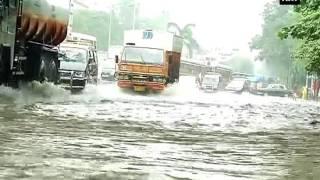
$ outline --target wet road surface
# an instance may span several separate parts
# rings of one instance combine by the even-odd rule
[[[221,92],[215,93],[202,93],[191,85],[193,80],[186,78],[177,86],[170,88],[162,94],[140,95],[120,91],[114,84],[105,84],[94,87],[89,87],[81,94],[72,95],[68,92],[49,85],[36,85],[17,90],[0,87],[0,179],[96,179],[215,179],[231,180],[268,179],[276,179],[313,180],[320,179],[320,153],[319,126],[310,124],[310,122],[320,120],[320,106],[312,102],[294,101],[288,98],[262,97],[247,94],[239,95]]]

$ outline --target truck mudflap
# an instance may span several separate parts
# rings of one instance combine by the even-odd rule
[[[160,91],[164,90],[166,87],[166,85],[162,83],[157,82],[153,82],[137,83],[133,83],[132,81],[128,80],[118,80],[118,86],[121,88],[134,89],[132,90],[139,91],[145,91],[147,90]]]

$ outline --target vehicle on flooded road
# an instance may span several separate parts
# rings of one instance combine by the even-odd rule
[[[86,87],[87,83],[92,83],[96,84],[98,80],[98,61],[95,50],[89,46],[74,44],[65,44],[60,47],[60,52],[63,54],[60,58],[60,68],[59,72],[60,78],[60,82],[61,86],[67,89],[76,90],[82,90]]]
[[[248,79],[244,78],[236,78],[234,79],[226,86],[225,90],[230,92],[241,93],[249,90],[249,84]]]
[[[166,32],[146,30],[134,30],[125,32],[125,45],[123,49],[121,59],[116,55],[116,62],[117,66],[116,73],[117,85],[123,89],[132,89],[137,92],[148,92],[146,91],[161,92],[169,85],[178,82],[179,78],[180,63],[181,53],[183,45],[182,38],[172,33]]]
[[[102,68],[101,69],[101,80],[106,81],[115,81],[115,64],[112,58],[112,60],[110,59],[108,59],[104,61],[101,64]]]
[[[58,58],[58,47],[65,39],[67,35],[70,11],[70,4],[67,0],[61,1],[57,4],[55,0],[1,0],[0,5],[0,84],[6,86],[19,87],[20,82],[25,82],[38,81],[42,82],[46,81],[50,82],[57,83],[58,79],[58,71],[60,64]]]
[[[217,91],[221,85],[222,78],[220,74],[209,74],[205,75],[203,79],[201,84],[200,89],[206,91]]]
[[[258,89],[258,94],[266,96],[272,96],[287,97],[291,96],[293,93],[293,92],[287,89],[285,85],[281,84],[270,84],[265,88]]]

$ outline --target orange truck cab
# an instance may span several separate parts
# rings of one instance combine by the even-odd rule
[[[115,77],[116,77],[118,86],[121,88],[133,89],[135,91],[143,92],[151,90],[152,91],[161,91],[165,89],[168,84],[172,84],[179,81],[179,74],[181,54],[183,43],[183,39],[180,37],[168,32],[164,32],[148,30],[131,30],[125,32],[124,39],[124,46],[120,58],[116,55],[116,63],[117,65]]]

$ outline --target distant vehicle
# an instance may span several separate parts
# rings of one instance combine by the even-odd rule
[[[242,93],[242,92],[250,90],[249,89],[249,84],[248,79],[244,78],[235,78],[226,86],[225,90],[228,91],[230,91],[238,93]]]
[[[101,76],[101,79],[104,81],[113,81],[116,79],[114,78],[115,72],[115,64],[113,59],[109,59],[102,62]]]
[[[60,58],[60,67],[59,71],[60,79],[60,83],[64,88],[74,90],[83,90],[88,83],[92,83],[97,84],[98,80],[98,61],[96,49],[94,45],[96,45],[89,42],[81,41],[75,41],[69,40],[61,45],[60,52],[62,55]]]
[[[270,96],[274,96],[287,97],[293,94],[292,93],[292,92],[285,87],[287,86],[280,84],[270,84],[265,88],[258,89],[258,93],[261,95]]]
[[[211,91],[218,90],[222,80],[222,76],[219,74],[208,74],[210,75],[205,75],[202,81],[201,85],[201,89],[207,91]]]

